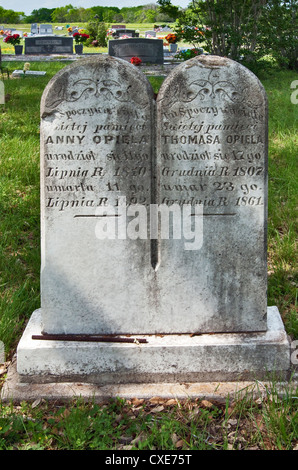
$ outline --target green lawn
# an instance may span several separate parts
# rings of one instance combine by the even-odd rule
[[[120,448],[127,445],[137,449],[201,449],[230,448],[291,449],[298,443],[297,418],[297,391],[295,396],[290,395],[282,399],[276,395],[267,400],[255,401],[250,399],[227,405],[193,403],[173,404],[144,402],[139,404],[122,401],[114,401],[102,407],[78,403],[68,407],[49,406],[45,401],[34,405],[23,404],[20,408],[0,404],[0,449],[17,448],[65,449]],[[5,80],[6,105],[0,105],[0,297],[0,338],[5,344],[7,360],[11,358],[27,321],[35,308],[39,308],[40,235],[39,216],[39,106],[41,95],[49,79],[67,63],[53,63],[31,62],[31,70],[46,70],[47,76]],[[293,71],[273,71],[260,77],[268,94],[269,104],[269,209],[268,232],[268,305],[277,305],[285,322],[286,329],[293,339],[298,337],[297,292],[297,174],[297,122],[298,106],[291,103],[291,82],[297,78]],[[6,62],[10,69],[22,68],[23,64],[18,62]]]

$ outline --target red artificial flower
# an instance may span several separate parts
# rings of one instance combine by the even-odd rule
[[[9,43],[13,45],[16,45],[20,43],[20,38],[19,34],[14,34],[12,35],[8,35],[4,40],[5,43]]]
[[[138,57],[132,57],[130,61],[133,65],[137,65],[136,66],[141,64],[142,62],[142,60]]]

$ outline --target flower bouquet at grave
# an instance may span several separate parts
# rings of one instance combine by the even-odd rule
[[[109,28],[106,33],[106,37],[107,39],[111,39],[116,32],[116,30],[114,29]]]
[[[132,64],[137,66],[141,64],[142,62],[142,60],[138,57],[132,57],[130,61]]]
[[[185,61],[195,57],[204,53],[204,50],[201,48],[194,48],[190,49],[186,49],[179,51],[177,55],[175,56],[177,59],[181,59]]]
[[[19,34],[14,34],[12,35],[8,35],[4,40],[4,42],[15,46],[16,45],[20,44],[20,38]]]
[[[165,38],[166,41],[170,44],[176,44],[177,40],[178,40],[177,35],[173,33],[169,33]]]
[[[73,34],[73,37],[77,45],[78,44],[83,44],[91,37],[87,34],[78,32]]]

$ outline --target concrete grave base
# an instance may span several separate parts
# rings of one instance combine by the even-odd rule
[[[110,396],[139,397],[155,396],[186,397],[220,394],[227,387],[222,384],[219,388],[219,382],[234,382],[232,389],[237,390],[238,382],[270,379],[272,373],[277,380],[287,381],[290,377],[290,344],[277,308],[268,306],[268,331],[263,333],[236,334],[166,335],[137,336],[138,340],[146,339],[146,343],[87,342],[32,339],[32,335],[41,335],[41,324],[40,309],[34,312],[19,343],[17,351],[17,364],[9,374],[2,391],[2,399],[27,395],[33,398],[45,396],[56,399],[81,395],[89,397],[106,398]]]
[[[286,396],[289,392],[297,390],[298,382],[298,376],[292,378],[290,383],[281,381],[273,384],[267,381],[259,381],[213,382],[191,383],[192,382],[131,384],[112,384],[108,385],[92,384],[81,382],[55,382],[42,384],[21,382],[16,369],[16,362],[14,361],[9,368],[6,380],[1,391],[0,398],[4,404],[10,402],[17,403],[44,400],[52,402],[67,402],[77,398],[98,403],[102,403],[117,397],[129,400],[135,398],[149,400],[154,397],[162,399],[174,399],[180,401],[199,399],[205,399],[220,403],[225,403],[227,398],[234,400],[251,396],[255,398],[266,397],[272,392],[277,393],[281,396]]]

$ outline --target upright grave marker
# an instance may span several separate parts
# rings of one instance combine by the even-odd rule
[[[153,109],[153,94],[144,75],[133,67],[112,57],[91,59],[83,64],[65,69],[50,82],[42,102],[41,148],[43,245],[42,254],[42,305],[44,332],[49,333],[130,333],[148,328],[146,312],[149,308],[146,279],[150,274],[150,243],[146,240],[115,239],[116,235],[112,234],[112,239],[97,239],[104,236],[99,225],[119,226],[124,218],[121,214],[113,216],[113,210],[117,211],[124,200],[124,206],[139,203],[149,206],[151,199],[151,179],[154,133],[152,125]],[[138,312],[145,319],[133,322]]]
[[[112,56],[123,59],[129,62],[131,58],[136,56],[140,58],[143,63],[148,63],[163,64],[164,60],[163,49],[163,41],[160,39],[136,38],[132,38],[130,39],[120,39],[110,40],[109,43],[108,53]]]
[[[101,383],[204,381],[214,381],[264,378],[268,371],[277,371],[287,377],[289,370],[289,343],[276,307],[267,308],[266,294],[267,122],[267,103],[263,87],[253,74],[240,65],[228,59],[211,56],[196,58],[178,66],[165,81],[157,97],[157,115],[153,91],[146,78],[137,68],[118,58],[104,57],[82,60],[63,69],[50,81],[43,95],[41,106],[41,213],[42,234],[41,308],[33,314],[18,347],[18,371],[22,381],[85,381]],[[160,227],[151,216],[159,212],[161,216]],[[163,224],[168,224],[168,233]]]
[[[38,34],[39,30],[38,25],[37,23],[32,23],[31,26],[31,34]]]
[[[116,28],[114,34],[113,32],[113,37],[117,37],[118,38],[124,36],[128,36],[134,38],[135,38],[139,37],[139,33],[134,30],[130,29],[123,28]]]
[[[25,37],[25,54],[29,55],[48,54],[73,54],[73,37],[45,36],[35,36],[31,37]]]
[[[169,206],[175,203],[181,206],[203,204],[204,220],[203,245],[200,250],[193,251],[177,250],[178,241],[163,243],[162,258],[160,269],[162,298],[165,303],[175,305],[175,311],[188,311],[183,320],[189,323],[189,332],[193,324],[198,331],[220,332],[235,331],[266,331],[267,295],[266,239],[267,175],[267,101],[263,87],[252,73],[237,63],[227,59],[202,56],[178,66],[163,84],[158,96],[158,159],[160,202]],[[176,278],[185,280],[171,289],[168,282],[174,269]]]
[[[39,34],[42,35],[53,35],[53,29],[51,24],[41,24],[39,28]]]

